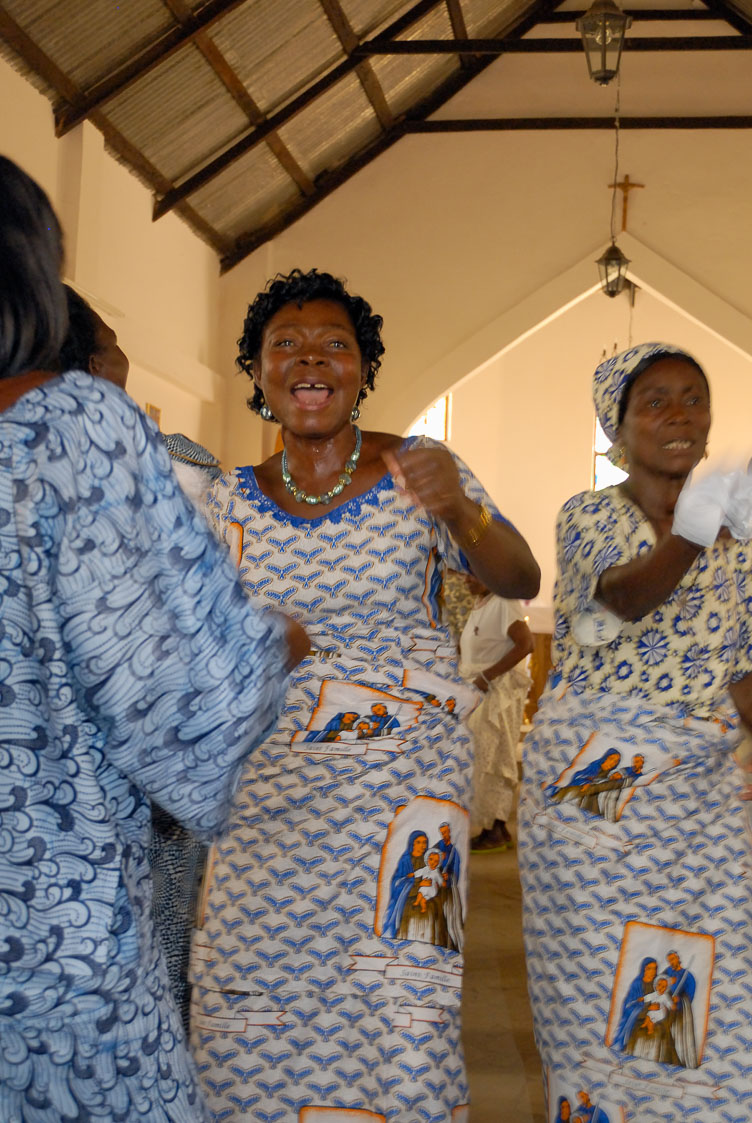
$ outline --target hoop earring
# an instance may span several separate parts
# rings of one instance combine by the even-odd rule
[[[352,423],[358,420],[360,416],[360,411],[357,405],[352,408],[350,419]]]
[[[629,470],[629,465],[625,446],[621,445],[618,449],[614,461],[617,467],[626,472]]]
[[[709,449],[707,443],[706,445],[703,454],[703,459],[708,459],[709,455]]]
[[[275,419],[268,405],[264,402],[259,411],[261,416],[263,420],[268,421],[274,421]]]

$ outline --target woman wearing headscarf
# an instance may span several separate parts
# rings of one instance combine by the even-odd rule
[[[604,1110],[621,1107],[628,1121],[647,1116],[680,1123],[691,1108],[708,1120],[752,1120],[748,1060],[752,1013],[747,981],[752,975],[752,868],[736,752],[740,722],[752,722],[750,482],[741,472],[690,483],[690,473],[704,455],[710,423],[710,396],[705,374],[692,357],[671,344],[642,344],[600,365],[595,374],[594,395],[598,417],[628,475],[622,484],[577,495],[564,505],[557,523],[558,574],[555,592],[554,673],[525,745],[520,831],[528,973],[537,1042],[545,1068],[596,1089]],[[626,1054],[621,1014],[634,965],[678,947],[697,978],[694,1013],[700,1067],[693,1070]],[[561,778],[602,760],[607,751],[639,764],[607,818],[586,800],[556,799]]]
[[[274,725],[290,670],[308,648],[305,636],[291,621],[261,613],[248,602],[224,553],[176,483],[166,451],[153,425],[120,389],[82,369],[55,374],[68,317],[60,277],[62,233],[45,194],[18,166],[0,156],[0,679],[0,1119],[5,1123],[57,1123],[95,1119],[104,1123],[202,1123],[206,1116],[150,919],[151,884],[146,856],[152,799],[201,837],[210,838],[223,828],[242,762]]]
[[[468,1097],[460,1042],[461,948],[471,770],[470,738],[448,701],[463,693],[448,633],[438,618],[443,566],[474,571],[493,590],[506,596],[534,596],[540,574],[525,541],[500,514],[471,470],[437,442],[359,429],[356,422],[383,355],[380,317],[330,273],[296,271],[273,280],[248,308],[238,362],[254,381],[251,408],[280,423],[284,449],[259,465],[238,467],[215,483],[212,508],[219,532],[233,550],[249,595],[262,603],[284,604],[311,634],[313,650],[291,685],[279,727],[261,750],[264,768],[247,772],[230,830],[211,852],[201,924],[193,944],[192,1044],[216,1118],[298,1123],[301,1103],[334,1120],[351,1109],[406,1123],[448,1122]],[[422,908],[409,902],[410,881],[393,882],[398,865],[407,879],[435,837],[445,884]],[[406,1073],[427,1071],[418,1090],[405,1084]],[[367,737],[347,735],[366,719],[371,728]],[[277,1057],[290,1051],[280,1078]]]

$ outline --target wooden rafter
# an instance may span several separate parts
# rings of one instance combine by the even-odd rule
[[[0,34],[27,67],[42,77],[58,98],[72,102],[82,93],[78,87],[25,32],[0,4]],[[95,111],[90,116],[91,121],[102,133],[108,146],[129,165],[138,177],[153,191],[161,192],[169,190],[172,185],[145,156],[124,137],[101,112]],[[188,204],[183,202],[178,210],[199,236],[221,255],[227,252],[229,247],[228,240],[219,234]]]
[[[444,55],[461,53],[468,55],[537,54],[582,53],[581,38],[548,38],[518,39],[506,37],[498,39],[442,40],[396,40],[386,43],[375,40],[365,42],[353,52],[355,57],[371,57],[377,55]],[[752,35],[711,36],[624,38],[623,52],[743,51],[752,50]]]
[[[56,135],[62,136],[110,99],[119,94],[186,45],[216,22],[247,1],[245,0],[207,0],[200,8],[191,12],[185,21],[170,28],[117,70],[102,78],[86,91],[80,91],[76,100],[64,99],[66,103],[55,112]]]
[[[494,60],[489,56],[474,60],[468,70],[459,71],[411,110],[407,117],[395,123],[394,127],[374,144],[334,171],[318,177],[316,198],[299,201],[283,215],[248,234],[238,238],[233,249],[222,257],[221,266],[223,273],[232,268],[261,245],[268,241],[312,209],[322,200],[347,181],[370,162],[407,134],[408,122],[425,120],[436,112],[468,83],[480,74]],[[519,22],[510,34],[523,36],[534,26],[541,14],[553,11],[562,0],[538,0],[526,16]]]
[[[446,5],[454,37],[458,40],[468,39],[467,28],[461,6],[460,0],[445,0]],[[465,68],[469,65],[469,61],[466,55],[459,55],[460,65]]]
[[[727,17],[709,9],[633,9],[622,7],[623,13],[631,17],[633,22],[730,22]],[[546,17],[539,20],[539,24],[575,24],[577,19],[586,14],[585,9],[577,11],[568,9],[565,11],[555,12]]]
[[[735,8],[733,4],[725,1],[727,0],[704,0],[710,13],[720,19],[724,20],[732,27],[743,34],[748,34],[752,29],[752,22]]]
[[[363,60],[354,70],[384,132],[394,124],[394,118],[370,60]],[[349,55],[358,46],[359,41],[352,28],[339,0],[318,0],[331,26],[346,54]]]
[[[593,117],[544,117],[476,118],[406,121],[404,128],[405,134],[433,134],[467,132],[513,131],[588,130],[614,130],[614,116]],[[719,115],[714,116],[651,116],[619,117],[619,128],[624,129],[752,129],[752,115]]]
[[[193,43],[246,116],[250,124],[257,127],[267,122],[265,116],[235,71],[229,63],[207,31],[201,31],[194,36]],[[292,155],[278,133],[270,132],[265,143],[285,171],[293,180],[304,195],[312,195],[315,190],[314,184]],[[190,19],[192,13],[185,0],[163,0],[175,18],[182,22]]]
[[[325,92],[355,70],[361,60],[350,56],[310,86],[279,111],[267,119],[266,123],[246,134],[180,184],[155,201],[153,216],[156,220],[170,211],[179,202],[202,187],[238,159],[264,141],[269,133],[282,127]],[[420,0],[382,33],[384,39],[400,33],[444,0]]]

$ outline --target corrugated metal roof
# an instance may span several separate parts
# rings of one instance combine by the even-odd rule
[[[361,39],[370,38],[377,34],[380,29],[406,12],[412,5],[411,0],[364,0],[340,0],[343,9],[355,34]]]
[[[381,133],[379,122],[356,77],[350,75],[294,118],[292,122],[280,130],[280,137],[312,178],[340,166],[352,152],[361,150]]]
[[[99,78],[138,53],[143,47],[171,27],[174,22],[166,6],[159,0],[124,0],[120,4],[109,0],[3,0],[3,7],[10,16],[19,22],[29,36],[70,79],[83,90],[93,85]]]
[[[130,143],[134,145],[170,180],[178,180],[225,146],[248,127],[248,119],[211,67],[194,46],[190,45],[107,103],[108,118]]]
[[[268,113],[289,100],[344,57],[342,49],[317,0],[255,0],[224,20],[212,34],[213,39],[263,112]]]
[[[530,6],[525,0],[511,0],[501,5],[489,6],[487,0],[463,0],[462,7],[469,38],[484,38],[491,35],[501,35],[527,13]],[[583,9],[589,6],[583,2]]]
[[[469,39],[529,36],[547,50],[576,33],[562,22],[554,28],[547,20],[578,3],[568,0],[562,5],[543,0],[6,0],[0,6],[0,54],[11,59],[53,102],[59,133],[88,117],[101,129],[112,151],[154,189],[157,216],[176,207],[199,234],[221,250],[226,268],[296,219],[409,130],[421,125],[494,61],[494,54],[442,53],[377,53],[372,45],[392,39],[454,43],[464,28]],[[752,35],[752,0],[735,0],[717,9],[718,27],[691,23],[696,0],[631,0],[639,7],[665,5],[682,13],[681,34]],[[643,23],[671,49],[666,29]]]
[[[372,64],[392,110],[396,115],[406,112],[415,102],[419,102],[449,77],[459,71],[459,61],[457,55],[396,55],[374,57]],[[440,6],[402,35],[401,39],[438,39],[449,40],[454,37],[446,8]]]
[[[194,209],[223,236],[234,239],[281,214],[287,205],[298,200],[301,194],[266,147],[260,146],[239,159],[206,186],[195,193],[191,200]]]

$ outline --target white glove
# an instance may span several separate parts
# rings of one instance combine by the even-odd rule
[[[713,544],[725,519],[734,477],[740,473],[724,473],[716,472],[708,475],[696,483],[692,483],[692,472],[688,477],[678,498],[674,512],[672,533],[703,547],[708,547]]]
[[[624,622],[621,618],[605,607],[596,602],[592,602],[586,610],[575,614],[572,621],[572,635],[576,642],[582,646],[599,646],[611,643],[619,634]]]
[[[729,528],[733,536],[738,540],[746,541],[752,538],[752,475],[749,468],[746,473],[741,471],[733,473],[733,477],[726,509],[726,514],[723,521]]]

